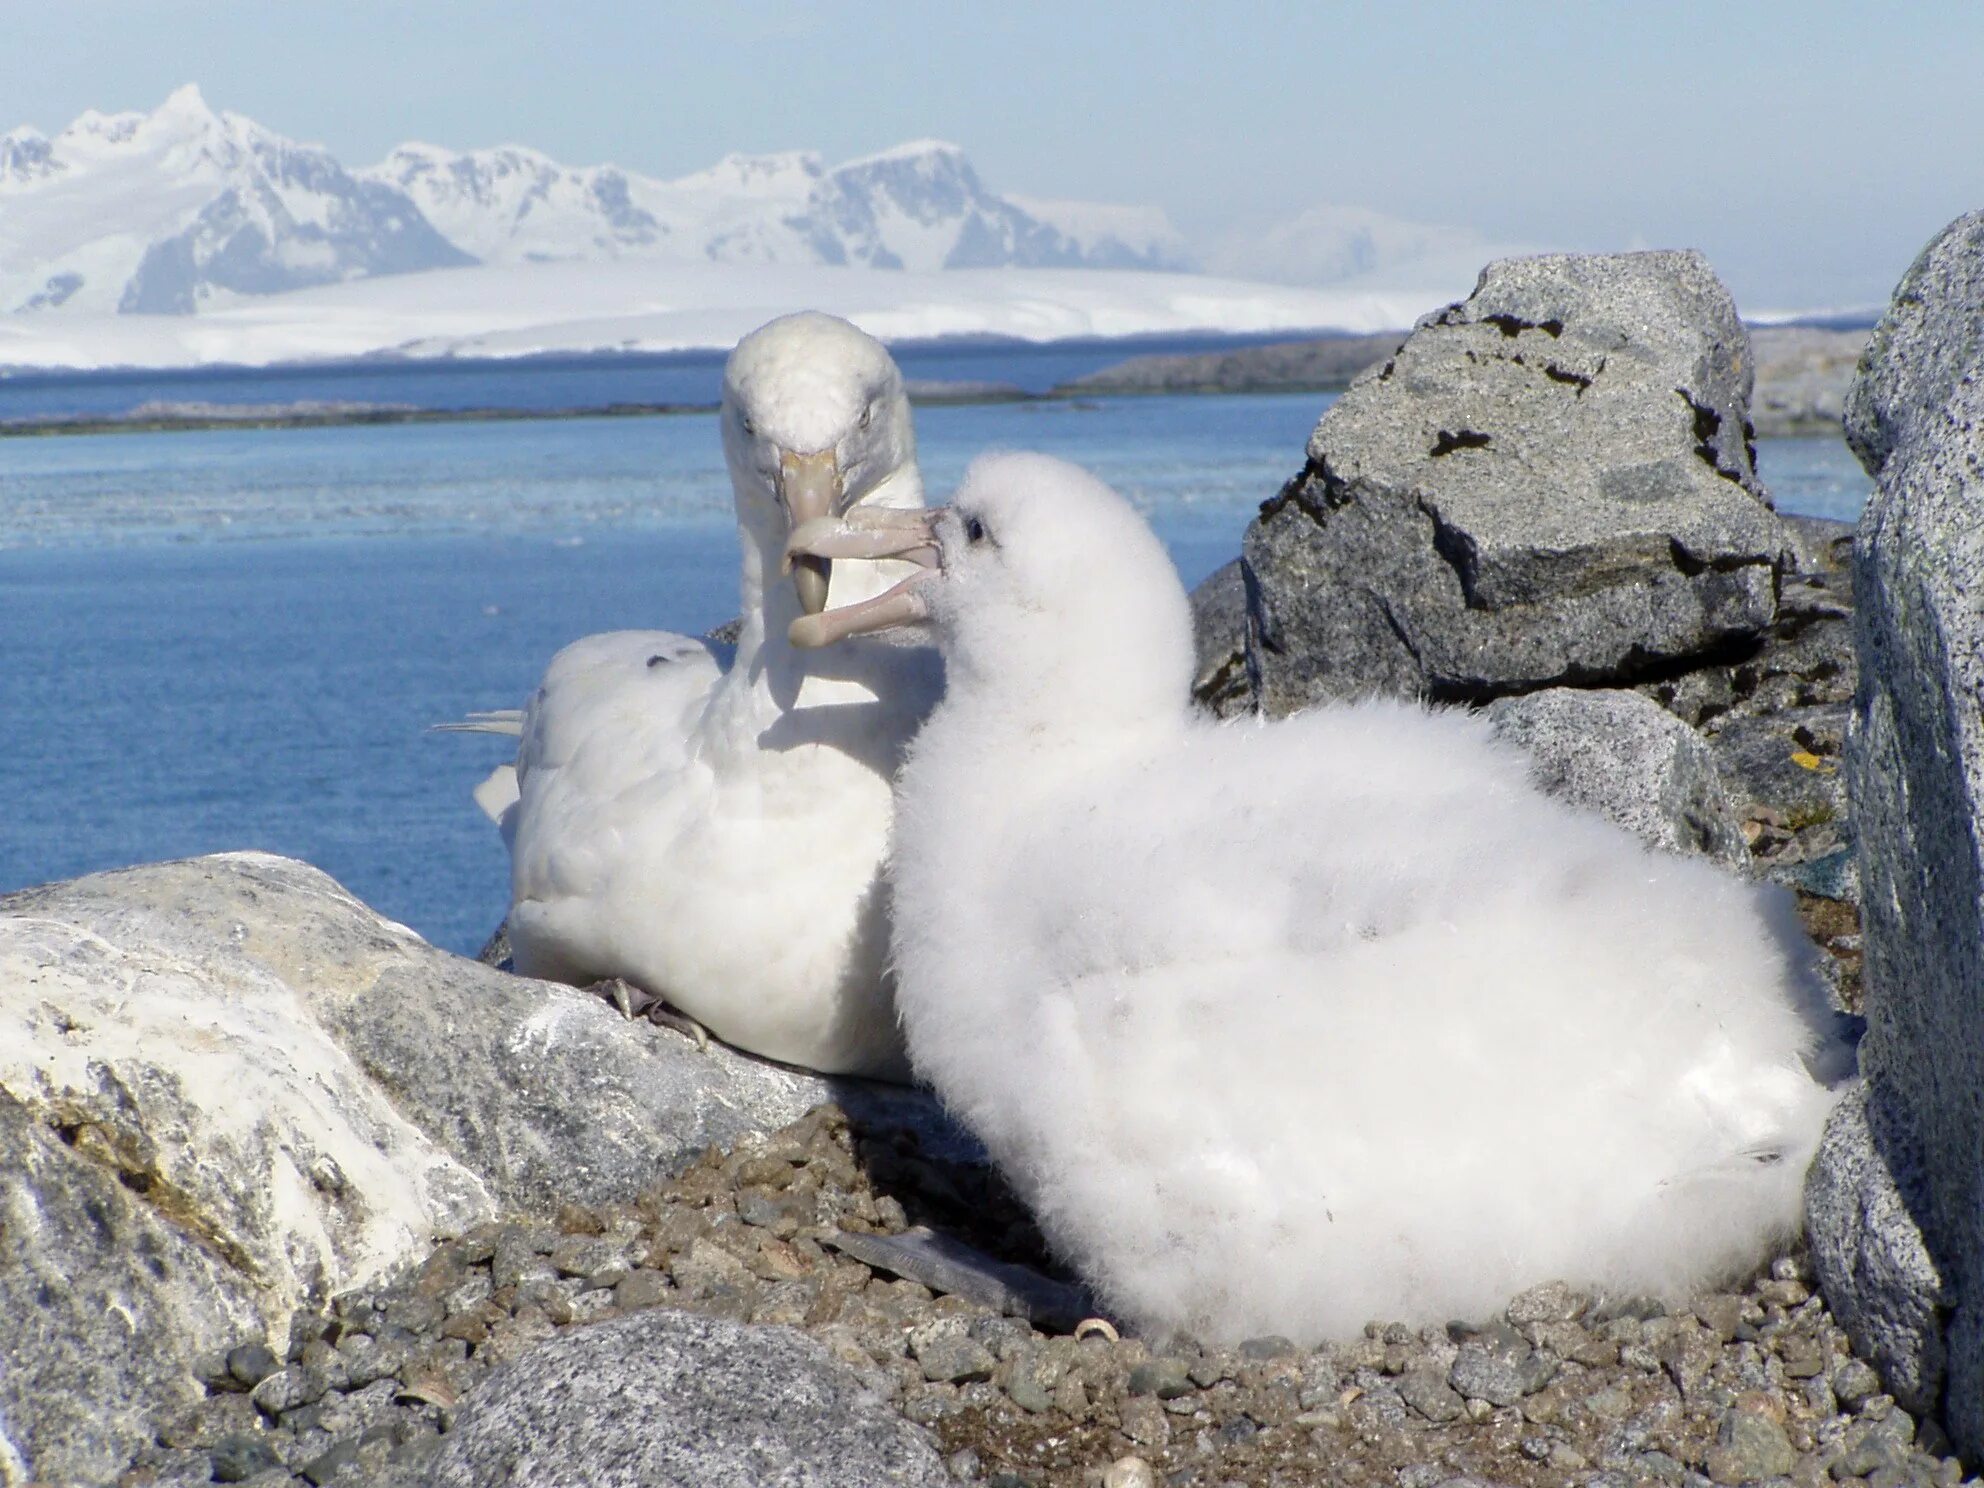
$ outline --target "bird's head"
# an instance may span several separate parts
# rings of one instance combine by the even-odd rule
[[[795,646],[819,646],[858,633],[926,622],[936,628],[953,688],[968,677],[1001,691],[1051,692],[1086,715],[1182,707],[1190,686],[1194,647],[1189,604],[1164,547],[1130,504],[1085,470],[1052,457],[1015,452],[975,460],[949,506],[921,511],[865,510],[811,522],[793,532],[787,554],[831,558],[894,558],[915,561],[922,570],[876,599],[794,621],[789,635]]]
[[[904,471],[914,480],[915,450],[909,406],[900,372],[882,345],[843,319],[813,311],[774,319],[741,340],[726,363],[721,410],[722,436],[738,505],[739,521],[772,553],[780,552],[790,531],[808,520],[841,516]],[[810,559],[795,565],[793,577],[804,612],[817,614],[826,603],[830,559]]]

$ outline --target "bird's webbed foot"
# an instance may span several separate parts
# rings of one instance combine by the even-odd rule
[[[593,983],[585,989],[609,1002],[628,1020],[645,1020],[657,1026],[669,1028],[693,1041],[700,1052],[708,1049],[712,1037],[701,1023],[670,1005],[665,999],[622,978],[614,977]]]

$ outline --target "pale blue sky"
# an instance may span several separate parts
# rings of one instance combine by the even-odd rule
[[[0,124],[57,129],[85,107],[151,108],[180,82],[199,81],[209,100],[363,165],[407,137],[464,147],[520,140],[576,165],[607,160],[660,175],[692,171],[727,151],[807,147],[837,159],[921,135],[957,140],[996,189],[1158,204],[1195,238],[1331,201],[1477,228],[1496,240],[1588,249],[1688,245],[1705,249],[1747,308],[1880,302],[1923,241],[1957,213],[1984,205],[1984,6],[1976,3],[1545,3],[1438,0],[1363,5],[1001,0],[974,8],[912,0],[859,4],[477,0],[0,0]]]

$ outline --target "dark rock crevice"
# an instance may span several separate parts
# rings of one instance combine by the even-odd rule
[[[1556,317],[1540,320],[1527,320],[1513,314],[1499,313],[1483,317],[1481,323],[1491,325],[1498,329],[1504,338],[1513,339],[1526,331],[1540,331],[1555,339],[1561,338],[1565,329],[1565,321]]]
[[[1435,443],[1428,451],[1428,458],[1443,458],[1458,450],[1480,449],[1489,447],[1493,437],[1486,433],[1470,429],[1451,430],[1437,430]]]

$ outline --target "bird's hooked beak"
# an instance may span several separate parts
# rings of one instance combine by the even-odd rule
[[[787,564],[828,563],[833,559],[895,559],[915,563],[922,569],[875,598],[823,612],[815,610],[794,620],[787,631],[790,644],[803,649],[819,648],[852,635],[874,632],[920,621],[928,616],[928,601],[922,589],[940,572],[939,551],[933,529],[943,509],[909,509],[860,507],[837,517],[819,517],[795,526],[785,548]]]
[[[781,449],[777,488],[792,533],[817,520],[839,516],[843,494],[843,476],[835,450],[830,448],[805,455]],[[824,556],[804,556],[793,562],[788,545],[788,563],[803,612],[814,616],[826,608],[832,561]]]

